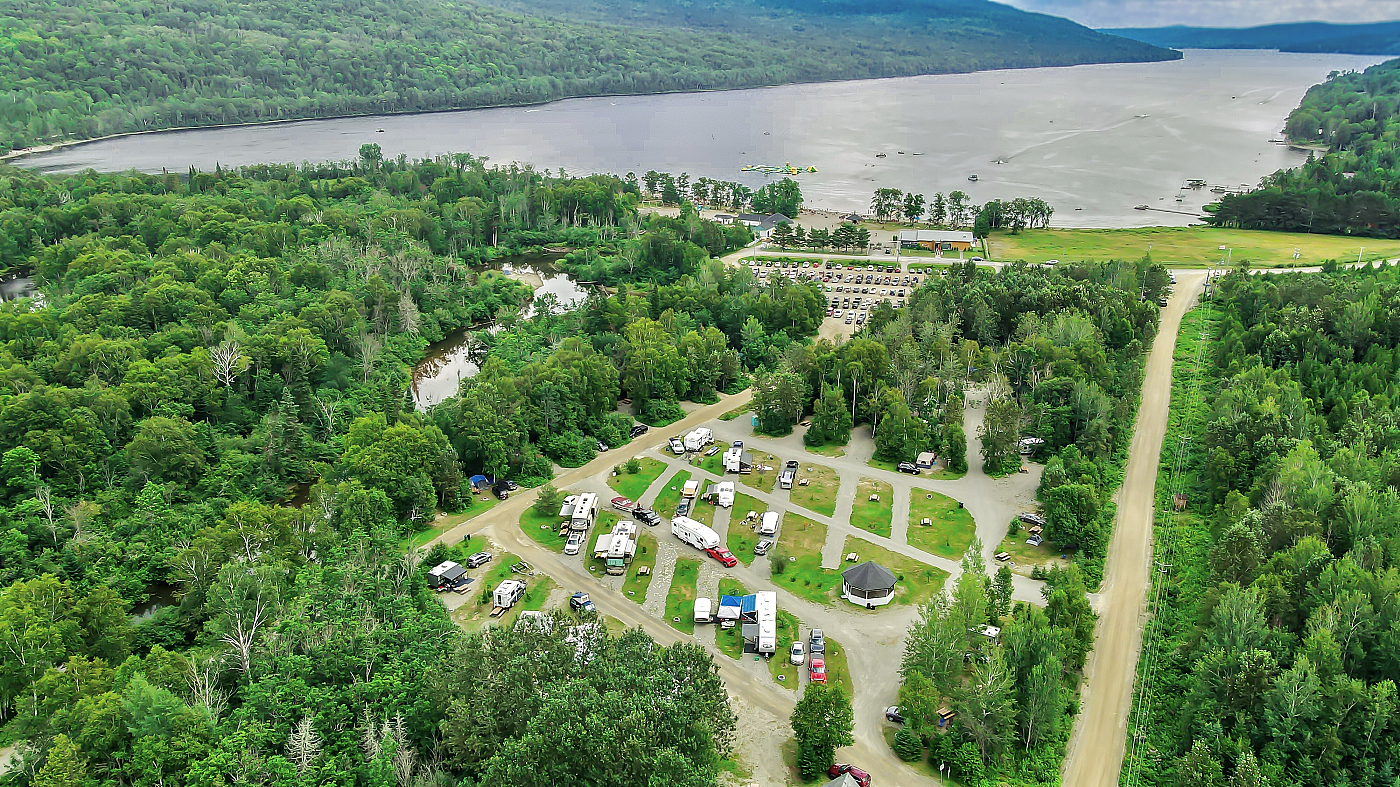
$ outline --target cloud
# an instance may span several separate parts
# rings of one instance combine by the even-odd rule
[[[1400,20],[1400,0],[1003,0],[1016,7],[1065,17],[1094,28],[1113,27],[1152,27],[1174,25],[1217,27],[1244,27],[1296,21],[1320,21],[1351,23]]]

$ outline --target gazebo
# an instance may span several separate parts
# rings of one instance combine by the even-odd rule
[[[868,561],[846,570],[843,574],[843,597],[856,604],[871,608],[888,604],[894,599],[897,577],[892,571],[876,563]]]

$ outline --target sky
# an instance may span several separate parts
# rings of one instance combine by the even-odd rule
[[[1093,28],[1116,27],[1153,27],[1175,25],[1214,27],[1244,27],[1298,21],[1322,21],[1348,23],[1400,20],[1400,0],[1000,0],[1019,8],[1065,17]]]

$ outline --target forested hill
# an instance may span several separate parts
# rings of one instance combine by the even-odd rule
[[[859,5],[777,3],[764,8],[737,1],[708,6],[712,14],[680,13],[678,3],[626,6],[595,0],[566,15],[571,4],[550,0],[510,10],[465,2],[365,0],[175,0],[159,3],[121,0],[90,4],[52,0],[0,0],[0,152],[58,140],[163,128],[356,114],[424,111],[539,102],[573,96],[747,87],[782,83],[1101,62],[1162,60],[1180,56],[1150,45],[1098,33],[1064,20],[1019,11],[982,0],[943,3],[907,2],[872,12]]]
[[[1400,58],[1357,72],[1331,75],[1326,82],[1312,87],[1289,117],[1285,130],[1291,142],[1318,145],[1322,153],[1300,167],[1276,172],[1263,180],[1260,188],[1245,194],[1224,197],[1212,220],[1219,226],[1344,234],[1391,238],[1400,237],[1400,164],[1395,150],[1400,133]]]
[[[1177,26],[1154,28],[1131,28],[1107,29],[1100,31],[1163,47],[1218,49],[1276,49],[1286,52],[1339,53],[1344,54],[1400,54],[1400,21],[1360,24],[1335,24],[1319,22],[1306,22],[1271,25],[1248,28],[1212,28]]]

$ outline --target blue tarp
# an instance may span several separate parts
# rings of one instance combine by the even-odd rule
[[[483,475],[475,475],[470,477],[469,481],[474,489],[489,485],[489,480]]]
[[[740,603],[741,617],[748,620],[754,620],[756,616],[756,596],[752,594],[741,597]]]
[[[722,607],[731,606],[738,607],[742,606],[742,597],[726,595],[722,595],[720,601],[719,606]],[[752,603],[749,607],[752,608]]]

